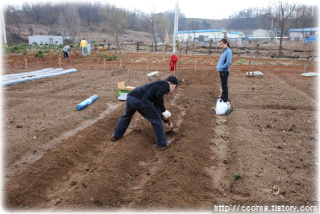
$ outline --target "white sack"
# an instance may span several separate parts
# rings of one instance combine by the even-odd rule
[[[230,107],[230,103],[228,102],[223,102],[223,100],[222,99],[218,99],[216,105],[216,114],[219,115],[225,115],[227,111]]]

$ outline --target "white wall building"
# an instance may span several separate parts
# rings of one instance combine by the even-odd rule
[[[209,29],[207,30],[196,30],[182,31],[178,31],[178,41],[181,42],[186,42],[188,39],[190,43],[191,42],[195,41],[198,42],[209,42],[211,38],[214,41],[220,40],[224,38],[226,36],[228,36],[228,31],[224,29]]]
[[[244,33],[241,31],[237,31],[233,32],[229,32],[228,36],[227,34],[229,40],[232,46],[233,45],[242,45],[245,41],[246,37]]]
[[[318,29],[319,28],[292,28],[290,29],[289,30],[289,36],[291,41],[295,40],[296,41],[302,41],[306,38],[310,37],[311,36],[319,36]]]
[[[259,30],[254,30],[253,33],[253,37],[270,37],[270,32],[266,30],[262,29],[257,29]]]
[[[58,45],[63,44],[63,37],[61,36],[44,35],[34,35],[32,36],[28,36],[29,42],[29,44],[33,44],[34,42],[38,44],[38,45],[43,44],[53,44]]]

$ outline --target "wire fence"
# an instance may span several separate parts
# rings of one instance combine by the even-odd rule
[[[305,44],[301,42],[293,41],[283,41],[281,55],[279,51],[280,47],[279,41],[270,42],[258,41],[251,41],[243,44],[239,44],[231,45],[233,55],[246,56],[251,56],[253,55],[261,57],[282,58],[308,58],[306,59],[314,58],[318,56],[318,52],[316,43]],[[219,43],[212,43],[179,43],[178,46],[177,52],[184,54],[196,55],[199,54],[205,54],[210,55],[221,54],[222,51]],[[173,48],[172,44],[151,45],[147,45],[138,43],[128,43],[123,45],[126,51],[135,52],[144,52],[167,53],[169,54],[173,52]],[[99,49],[102,51],[110,51],[115,50],[118,48],[114,45],[108,42],[104,49]],[[93,50],[99,50],[97,47]]]

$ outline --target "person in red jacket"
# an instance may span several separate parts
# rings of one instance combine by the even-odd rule
[[[170,71],[176,71],[176,63],[178,60],[178,56],[175,54],[173,54],[170,61]]]
[[[162,120],[172,127],[172,124],[169,118],[172,114],[164,107],[164,95],[170,93],[174,92],[178,84],[178,80],[175,76],[170,76],[165,80],[160,80],[138,87],[133,90],[127,95],[126,104],[125,114],[121,117],[111,137],[112,142],[122,138],[130,123],[133,115],[137,111],[151,123],[157,139],[158,150],[164,150],[170,147],[170,142],[167,141],[162,122]]]

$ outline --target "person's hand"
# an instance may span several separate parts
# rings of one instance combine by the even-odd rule
[[[168,118],[168,122],[165,124],[171,128],[173,128],[173,124],[170,119],[171,118]]]
[[[173,128],[173,124],[169,118],[169,120],[167,124],[170,128]]]

